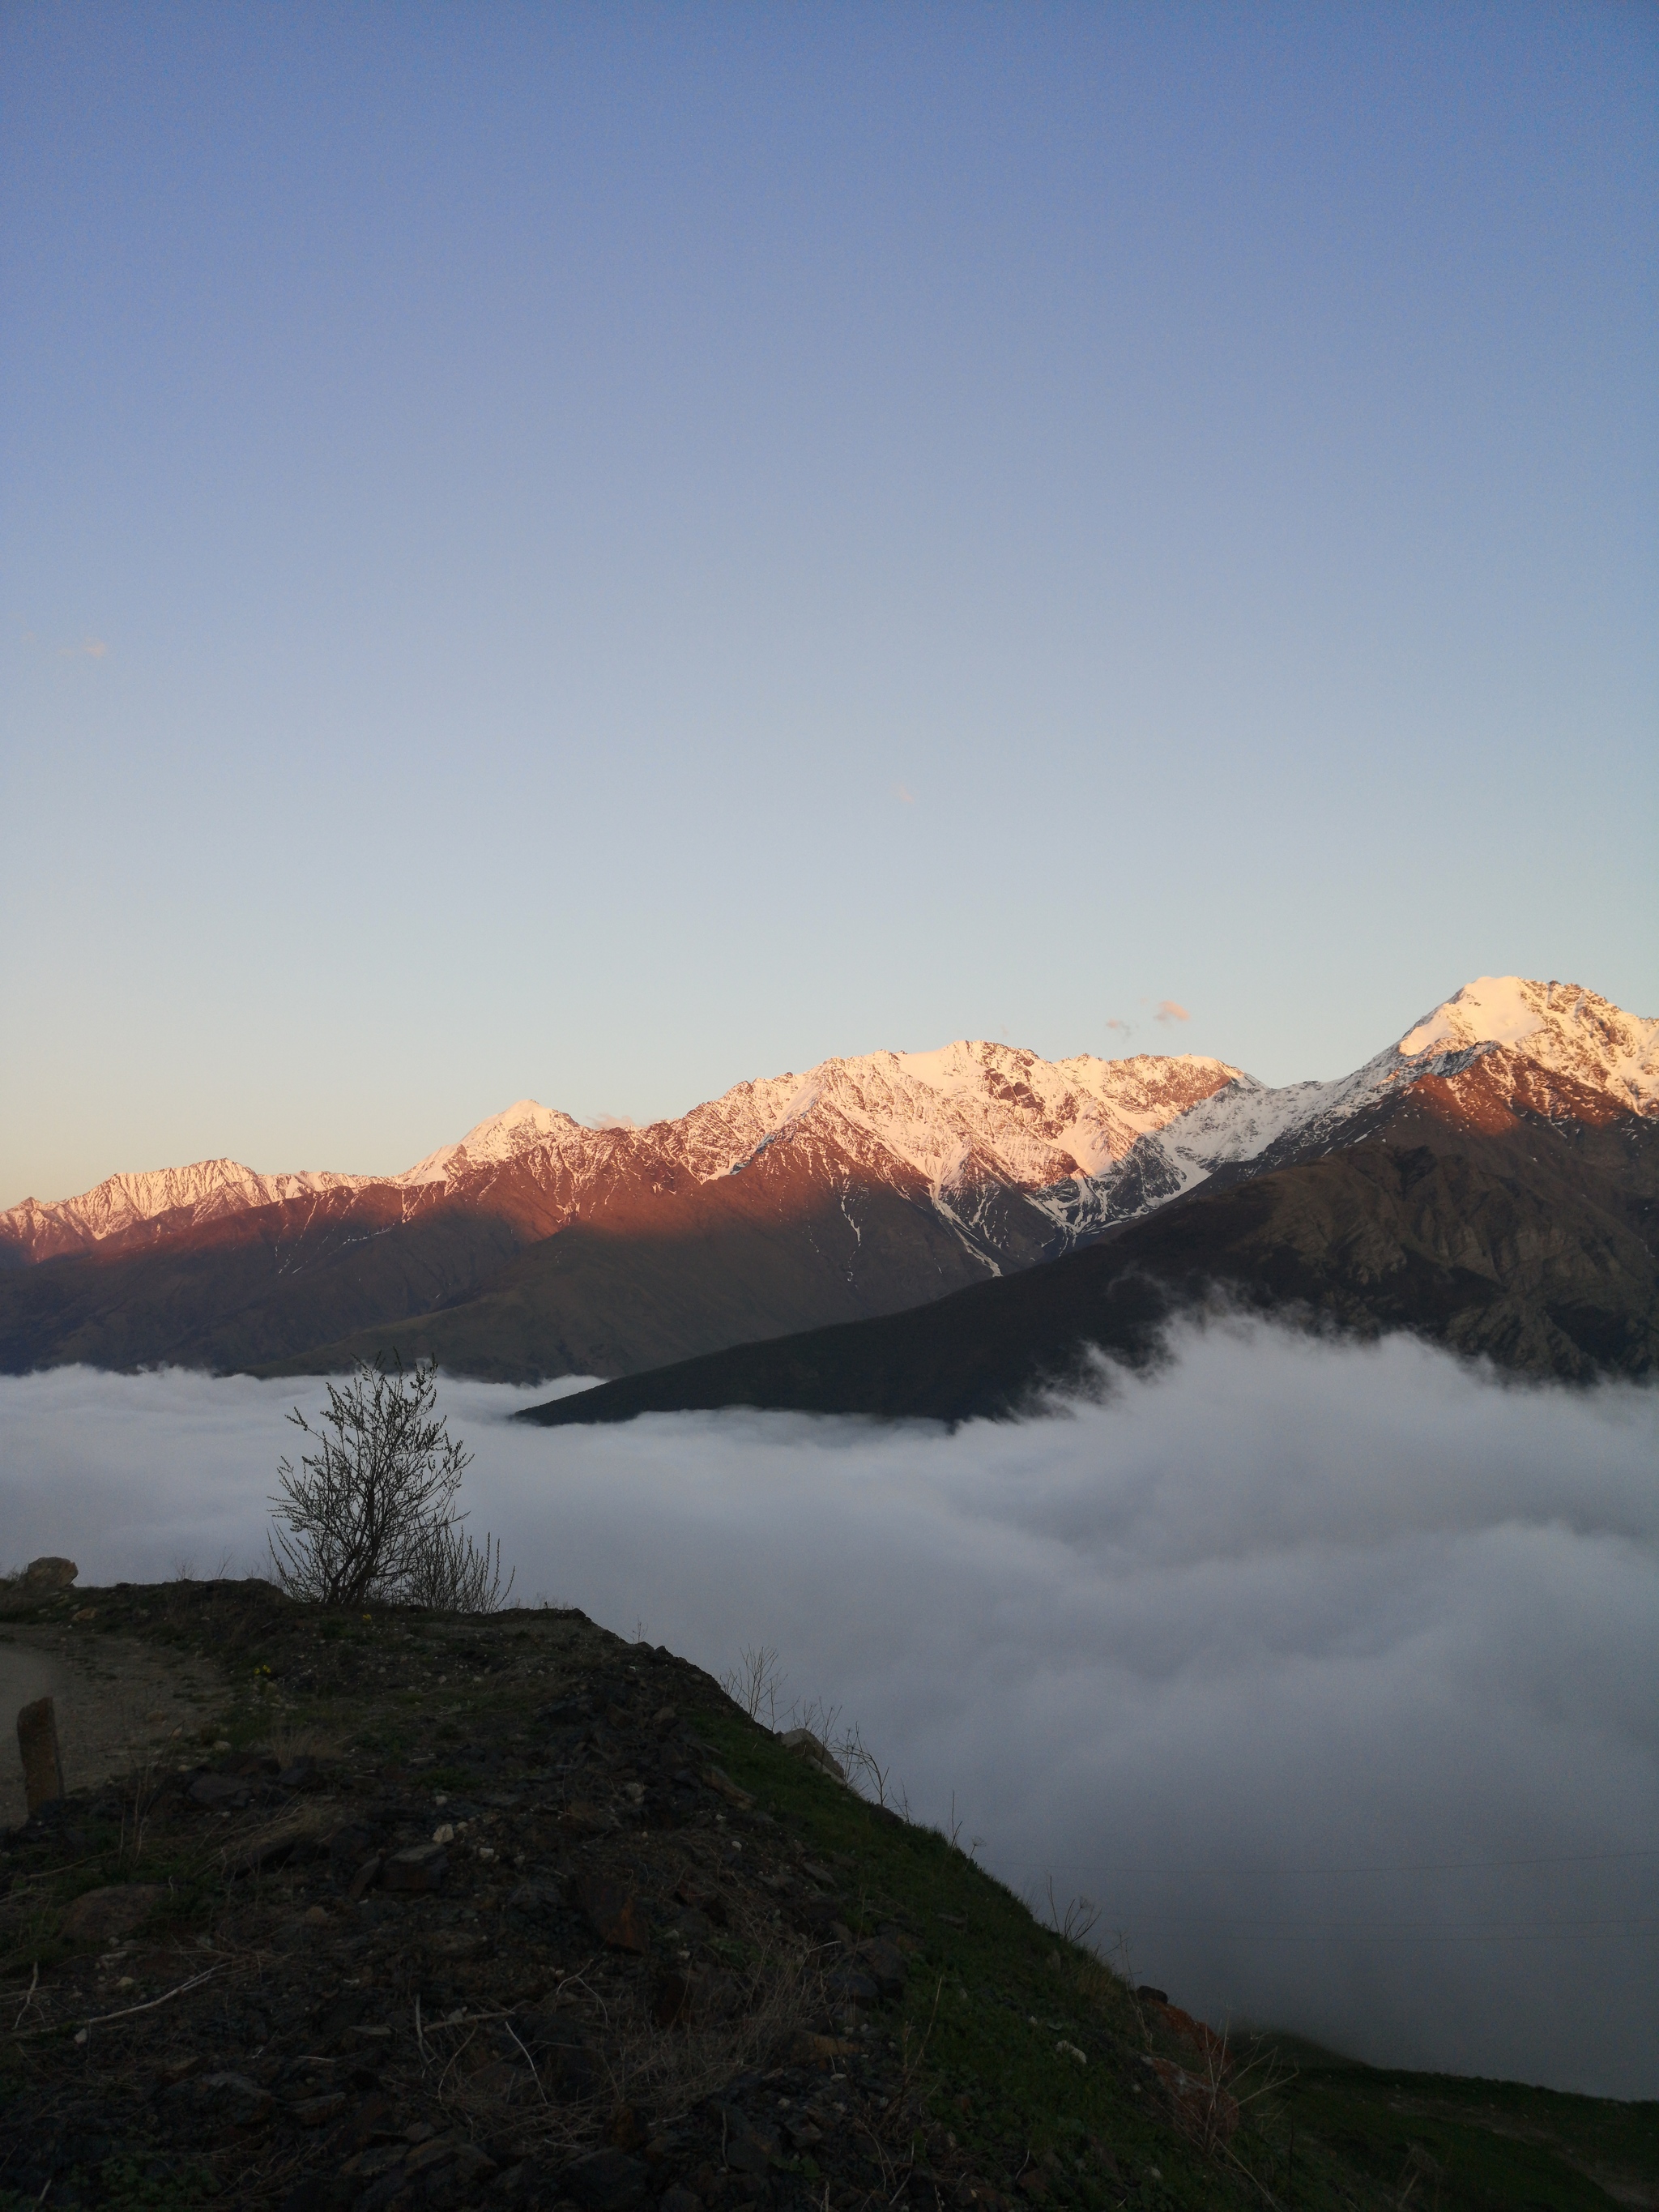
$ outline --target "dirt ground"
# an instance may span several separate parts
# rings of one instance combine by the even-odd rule
[[[178,1659],[130,1637],[99,1635],[94,1641],[85,1625],[20,1626],[0,1627],[0,1707],[5,1740],[0,1745],[0,1828],[15,1826],[26,1816],[22,1771],[14,1724],[19,1708],[46,1694],[54,1698],[66,1785],[71,1791],[91,1787],[125,1771],[137,1758],[149,1756],[198,1729],[224,1700],[226,1691],[220,1672],[205,1658],[193,1655]]]

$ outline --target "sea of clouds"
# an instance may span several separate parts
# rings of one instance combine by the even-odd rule
[[[441,1400],[476,1455],[465,1498],[517,1568],[516,1601],[562,1602],[723,1672],[745,1647],[776,1646],[793,1699],[823,1698],[856,1722],[921,1820],[959,1829],[991,1869],[1033,1900],[1094,1899],[1105,1947],[1122,1937],[1133,1972],[1208,2018],[1273,2021],[1376,2062],[1488,2074],[1625,2096],[1659,2094],[1659,1390],[1571,1391],[1502,1382],[1402,1338],[1359,1349],[1255,1328],[1216,1326],[1180,1339],[1170,1369],[1049,1419],[944,1430],[738,1413],[544,1431],[506,1419],[549,1393],[447,1381]],[[0,1548],[13,1559],[68,1551],[88,1583],[262,1566],[265,1510],[297,1386],[170,1372],[125,1378],[78,1369],[0,1381]]]

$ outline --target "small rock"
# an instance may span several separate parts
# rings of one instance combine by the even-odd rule
[[[64,1918],[64,1933],[75,1942],[104,1942],[129,1934],[138,1926],[167,1893],[163,1887],[153,1884],[128,1884],[98,1888],[83,1893],[70,1905]]]
[[[386,2134],[391,2129],[394,2110],[391,2098],[381,2092],[368,2096],[342,2124],[331,2142],[331,2148],[335,2154],[343,2156],[360,2150],[377,2134]]]
[[[625,2212],[643,2200],[649,2172],[643,2161],[619,2149],[605,2148],[584,2158],[565,2170],[561,2179],[562,2188],[586,2212]]]
[[[594,1876],[575,1884],[575,1901],[588,1918],[600,1941],[609,1948],[643,1956],[649,1951],[649,1934],[636,1896],[615,1883]]]
[[[384,1863],[379,1855],[374,1855],[364,1860],[356,1871],[347,1890],[347,1901],[355,1903],[363,1898],[381,1875]]]
[[[902,1993],[907,1975],[906,1960],[895,1945],[878,1938],[860,1944],[854,1955],[861,1969],[875,1984],[882,1996],[895,1996]]]
[[[343,2111],[346,2102],[343,2091],[329,2091],[299,2101],[289,2107],[289,2117],[301,2127],[312,2128],[321,2126]]]
[[[596,1836],[608,1832],[617,1825],[614,1817],[607,1811],[586,1801],[574,1801],[559,1815],[558,1826],[566,1832],[580,1837]]]
[[[659,2212],[702,2212],[701,2198],[689,2188],[678,2185],[665,2191],[659,2201]]]
[[[188,1794],[191,1802],[212,1810],[240,1809],[249,1803],[250,1792],[246,1781],[240,1778],[228,1775],[209,1773],[199,1776],[191,1785]]]
[[[411,2150],[404,2160],[405,2174],[410,2177],[453,2161],[459,2147],[451,2137],[442,2136],[428,2140]]]
[[[381,1880],[386,1890],[406,1893],[430,1893],[441,1887],[447,1872],[447,1860],[442,1846],[429,1842],[394,1853],[384,1862]]]
[[[226,2071],[203,2076],[198,2082],[184,2086],[194,2089],[196,2100],[229,2125],[244,2128],[259,2125],[271,2118],[275,2100],[268,2091],[240,2074]]]

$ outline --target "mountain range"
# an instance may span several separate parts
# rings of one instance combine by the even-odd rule
[[[545,1409],[549,1419],[620,1418],[650,1405],[746,1402],[960,1415],[1016,1404],[1036,1385],[1074,1375],[1091,1343],[1140,1356],[1176,1305],[1217,1293],[1358,1328],[1407,1326],[1529,1372],[1646,1374],[1659,1358],[1659,1021],[1639,1019],[1576,985],[1488,977],[1468,985],[1347,1077],[1273,1089],[1223,1062],[1194,1055],[1058,1060],[987,1042],[827,1060],[806,1073],[745,1082],[674,1121],[593,1128],[526,1099],[394,1176],[257,1173],[228,1159],[112,1178],[81,1196],[0,1213],[0,1369],[14,1372],[76,1360],[118,1368],[168,1363],[269,1373],[325,1371],[393,1346],[454,1370],[524,1382],[579,1373],[619,1379]]]

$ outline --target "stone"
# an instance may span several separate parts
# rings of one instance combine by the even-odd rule
[[[369,2144],[376,2135],[388,2134],[393,2124],[394,2109],[392,2099],[382,2092],[367,2096],[338,2129],[331,2146],[335,2154],[342,2156],[358,2151]]]
[[[32,1561],[20,1577],[0,1584],[0,1615],[17,1614],[33,1610],[70,1589],[77,1578],[78,1566],[68,1559],[47,1556]]]
[[[64,1914],[64,1933],[76,1942],[102,1942],[129,1934],[143,1922],[166,1895],[165,1887],[155,1884],[128,1884],[100,1887],[85,1893],[73,1901]]]
[[[881,1990],[872,1978],[849,1967],[842,1966],[826,1977],[825,1989],[832,1999],[841,2004],[850,2004],[866,2009],[872,2008],[880,2001]]]
[[[627,2212],[643,2200],[649,2173],[644,2161],[616,2148],[605,2148],[568,2166],[561,2178],[561,2188],[586,2212]]]
[[[389,1891],[416,1893],[434,1892],[441,1887],[447,1868],[447,1856],[442,1846],[427,1842],[392,1854],[385,1860],[381,1873],[382,1886]]]
[[[322,2126],[343,2112],[347,2101],[343,2091],[325,2092],[301,2100],[289,2106],[289,2116],[300,2126],[309,2129]]]
[[[702,1778],[705,1784],[739,1809],[748,1809],[753,1806],[754,1797],[738,1785],[720,1767],[712,1765],[704,1771]]]
[[[677,2185],[665,2191],[659,2200],[659,2212],[702,2212],[702,2200],[693,2191],[683,2185]]]
[[[188,1794],[192,1803],[208,1809],[222,1811],[244,1808],[249,1802],[250,1792],[247,1782],[242,1778],[228,1774],[208,1773],[199,1776],[191,1785]]]
[[[1169,2058],[1148,2055],[1143,2058],[1170,2100],[1177,2124],[1207,2151],[1231,2138],[1239,2126],[1240,2111],[1237,2102],[1218,2081],[1194,2077]]]
[[[854,2041],[803,2030],[797,2033],[790,2046],[791,2055],[796,2063],[822,2068],[832,2067],[837,2060],[857,2054],[860,2047]]]
[[[198,2082],[184,2085],[194,2090],[196,2100],[231,2126],[247,2128],[263,2124],[272,2117],[275,2101],[270,2092],[240,2074],[226,2071],[204,2076]]]
[[[348,1887],[347,1901],[356,1903],[366,1895],[383,1872],[383,1861],[376,1855],[365,1859],[356,1871]]]
[[[906,1960],[894,1944],[878,1938],[866,1942],[858,1947],[854,1955],[860,1968],[876,1985],[881,1996],[888,1998],[902,1993],[907,1972]]]
[[[649,2132],[637,2108],[629,2104],[617,2108],[611,2115],[605,2129],[605,2140],[611,2147],[628,2152],[638,2152],[645,2149]]]
[[[572,1801],[559,1815],[558,1825],[565,1832],[576,1837],[591,1837],[606,1833],[617,1825],[614,1816],[608,1811],[586,1801]]]
[[[47,1696],[22,1707],[18,1712],[16,1723],[19,1748],[24,1773],[27,1810],[31,1814],[66,1796],[52,1698]]]
[[[649,1934],[637,1897],[617,1884],[599,1877],[591,1877],[575,1884],[575,1901],[592,1926],[597,1936],[607,1948],[643,1956],[649,1951]]]
[[[405,2175],[412,2176],[453,2161],[456,2155],[458,2147],[453,2138],[447,2136],[433,2136],[409,2152],[404,2161]]]
[[[847,1781],[846,1771],[823,1742],[807,1729],[795,1728],[781,1733],[778,1740],[782,1747],[793,1753],[842,1783]]]

